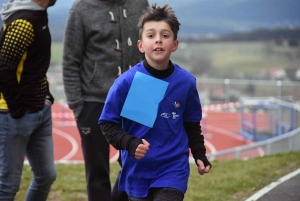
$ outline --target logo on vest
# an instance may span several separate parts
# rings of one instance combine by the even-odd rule
[[[176,114],[176,112],[172,112],[172,116],[173,114],[172,118],[175,119],[180,116],[178,115],[180,114]]]
[[[166,113],[162,113],[160,116],[164,118],[170,118],[172,116],[170,114]]]
[[[82,134],[86,135],[90,133],[91,132],[91,128],[89,127],[82,127],[80,128],[82,133]]]

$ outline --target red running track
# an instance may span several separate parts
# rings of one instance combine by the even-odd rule
[[[208,153],[214,152],[239,146],[247,144],[242,136],[240,136],[237,132],[239,128],[239,114],[230,112],[213,112],[209,111],[205,113],[205,117],[201,123],[203,132],[205,137],[207,152]],[[53,128],[54,150],[55,161],[78,161],[82,162],[83,158],[81,146],[80,136],[75,123],[73,115],[66,105],[54,104],[52,108]],[[118,153],[112,146],[110,155],[111,161],[115,161],[118,157]]]

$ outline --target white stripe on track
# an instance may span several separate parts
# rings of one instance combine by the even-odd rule
[[[119,152],[117,149],[117,153],[111,158],[110,159],[110,163],[115,162],[118,160],[119,156]]]
[[[79,148],[78,149],[78,144],[76,140],[69,134],[56,128],[53,128],[53,133],[61,136],[67,139],[72,145],[72,149],[67,155],[57,161],[62,161],[69,160],[76,154]]]
[[[233,132],[228,131],[223,129],[212,126],[206,125],[206,127],[207,129],[212,131],[219,132],[221,134],[226,135],[230,137],[234,138],[241,141],[245,141],[244,138],[244,137]]]
[[[207,140],[205,140],[205,144],[211,151],[211,153],[216,153],[217,151],[215,147],[212,143]]]
[[[263,149],[260,147],[258,147],[257,150],[259,153],[260,157],[261,157],[265,155],[265,153],[264,149]]]
[[[241,141],[245,142],[245,138],[244,137],[233,132],[229,131],[219,128],[212,126],[207,125],[206,129],[207,128],[209,130],[217,132],[220,134],[222,134],[236,139]],[[257,152],[258,152],[260,156],[264,156],[265,154],[264,150],[260,147],[257,148]],[[214,160],[214,157],[210,158],[213,160]],[[249,143],[253,142],[251,141],[247,142]],[[247,159],[246,157],[245,159]]]

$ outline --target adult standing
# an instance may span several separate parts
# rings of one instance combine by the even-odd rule
[[[44,201],[47,199],[52,183],[56,180],[56,173],[53,154],[52,123],[51,116],[51,106],[54,101],[54,99],[50,93],[46,73],[49,67],[51,48],[51,37],[48,25],[48,19],[47,8],[55,4],[56,0],[10,0],[7,4],[3,4],[1,15],[3,22],[3,26],[0,35],[0,111],[0,162],[1,166],[0,171],[0,201],[13,201],[15,196],[19,189],[24,159],[25,155],[28,159],[33,173],[33,178],[28,190],[26,197],[27,201],[37,200]]]
[[[111,195],[111,188],[109,176],[109,145],[101,131],[98,124],[98,120],[104,105],[108,91],[115,79],[127,70],[142,60],[142,55],[137,48],[138,34],[138,30],[137,26],[139,18],[148,6],[147,0],[76,0],[70,9],[64,39],[63,64],[63,77],[66,97],[70,108],[72,109],[76,120],[78,129],[80,133],[85,165],[88,199],[91,201],[99,200],[100,197],[102,201],[119,200],[128,200],[127,194],[118,192],[116,183]]]

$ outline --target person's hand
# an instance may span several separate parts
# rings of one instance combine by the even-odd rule
[[[143,144],[139,144],[135,152],[135,159],[142,159],[146,154],[149,149],[150,145],[145,139],[142,139]]]
[[[209,164],[207,167],[205,167],[203,162],[199,159],[197,160],[198,168],[198,172],[200,175],[204,175],[205,173],[209,173],[211,167],[210,166]]]
[[[46,104],[44,105],[48,105],[51,106],[52,104],[52,102],[46,99],[44,103]]]

